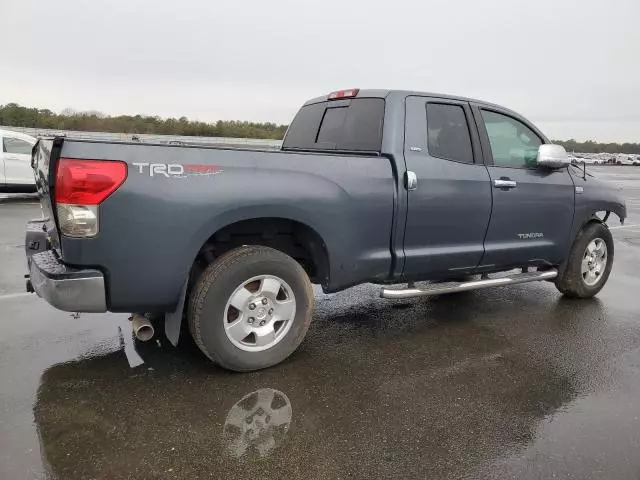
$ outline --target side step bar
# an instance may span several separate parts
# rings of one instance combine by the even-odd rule
[[[418,288],[396,289],[382,288],[380,294],[381,298],[392,299],[402,299],[426,296],[432,296],[450,293],[466,291],[492,287],[555,279],[559,272],[555,269],[553,269],[542,272],[536,272],[518,273],[504,277],[464,282],[452,282],[429,284],[425,286]]]

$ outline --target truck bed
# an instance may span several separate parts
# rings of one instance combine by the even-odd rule
[[[64,263],[70,267],[99,269],[105,275],[108,310],[113,311],[173,311],[197,254],[210,237],[229,225],[254,218],[283,219],[309,226],[323,241],[322,247],[330,253],[331,284],[323,285],[328,292],[364,281],[383,281],[390,275],[392,260],[389,234],[392,230],[397,182],[389,159],[379,155],[291,152],[266,149],[212,145],[172,145],[131,142],[109,142],[58,138],[40,140],[34,166],[52,247]],[[128,169],[126,181],[100,205],[100,232],[95,238],[72,238],[58,235],[52,193],[55,189],[55,168],[59,158],[124,161]]]

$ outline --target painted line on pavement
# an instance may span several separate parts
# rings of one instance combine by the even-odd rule
[[[610,231],[612,229],[622,229],[636,227],[640,227],[640,225],[636,224],[632,224],[628,225],[612,226],[609,227]]]
[[[31,293],[26,292],[22,292],[20,293],[16,293],[0,295],[0,300],[19,298],[34,295]]]

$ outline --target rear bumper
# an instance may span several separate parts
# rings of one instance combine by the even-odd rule
[[[52,250],[39,251],[33,248],[35,242],[46,245],[46,232],[41,232],[41,240],[34,240],[34,229],[30,225],[27,230],[27,237],[26,246],[31,286],[36,293],[57,309],[72,312],[103,312],[107,311],[106,304],[105,285],[103,273],[94,269],[74,269],[63,264]]]

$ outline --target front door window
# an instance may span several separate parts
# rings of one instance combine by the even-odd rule
[[[490,143],[494,165],[505,167],[528,168],[536,166],[538,149],[543,143],[539,136],[523,123],[509,116],[483,109],[482,115]]]

